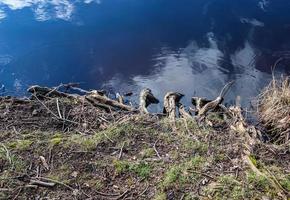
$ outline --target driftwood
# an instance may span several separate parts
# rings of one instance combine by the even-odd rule
[[[164,100],[164,104],[163,113],[167,115],[171,120],[175,120],[176,116],[176,108],[179,102],[184,95],[180,93],[174,92],[169,92],[165,95]]]
[[[151,90],[148,88],[146,88],[142,90],[140,94],[139,103],[139,109],[141,113],[149,113],[147,109],[147,107],[151,104],[158,104],[159,102],[159,100],[153,95]]]
[[[206,104],[199,109],[198,113],[198,117],[201,118],[205,117],[205,116],[210,110],[214,110],[215,109],[223,102],[224,98],[224,97],[229,90],[232,85],[235,82],[231,81],[224,86],[219,95],[216,99],[206,103]],[[201,99],[199,100],[200,104],[206,102],[206,100],[204,100],[202,101]]]
[[[92,91],[88,96],[87,94],[85,98],[92,103],[98,106],[100,106],[99,105],[107,108],[108,110],[111,107],[122,110],[127,111],[132,111],[136,110],[132,107],[119,102],[111,99],[107,97],[104,94],[103,96],[97,91]]]
[[[209,100],[205,98],[197,97],[192,97],[191,102],[192,100],[192,103],[195,107],[195,114],[198,115],[198,114],[202,107],[203,107],[208,103],[212,101],[213,100]]]
[[[29,87],[27,91],[40,98],[47,97],[71,97],[72,95],[62,92],[58,91],[57,88],[53,88],[53,89],[47,87],[43,87],[36,85]]]
[[[177,106],[178,106],[179,115],[181,118],[188,119],[193,119],[192,115],[190,114],[192,113],[187,112],[185,109],[184,104],[183,106],[180,102]]]
[[[120,93],[116,93],[116,98],[117,98],[119,103],[124,104],[124,95],[123,97]]]
[[[126,111],[137,111],[134,107],[124,104],[124,96],[116,93],[117,100],[114,100],[107,97],[105,91],[96,90],[90,91],[83,90],[76,87],[76,84],[61,84],[60,86],[52,88],[37,86],[39,85],[31,86],[28,90],[28,92],[32,93],[34,97],[39,99],[47,97],[58,98],[64,97],[67,98],[72,98],[82,102],[86,101],[96,107],[104,109],[108,112],[121,110]],[[225,95],[228,91],[233,82],[230,82],[224,86],[219,95],[215,100],[209,100],[204,98],[196,97],[192,97],[192,103],[195,107],[194,111],[198,118],[203,119],[209,111],[218,109],[226,113],[227,109],[221,104]],[[192,119],[191,113],[187,112],[182,104],[179,103],[180,100],[184,95],[177,92],[168,92],[164,98],[164,106],[163,113],[167,115],[171,119],[175,119],[177,116],[177,111],[176,106],[178,109],[179,117],[188,119]],[[149,113],[147,107],[151,104],[156,104],[160,101],[154,96],[149,88],[146,88],[141,91],[139,99],[139,111],[142,113]],[[59,91],[60,88],[77,90],[79,92],[85,93],[85,95],[71,94]],[[132,93],[128,93],[128,96],[132,95]]]
[[[37,85],[33,86],[30,87],[27,91],[33,94],[34,97],[41,99],[47,97],[58,98],[56,97],[63,98],[61,97],[68,98],[73,98],[73,99],[81,101],[86,100],[92,104],[93,106],[98,107],[104,109],[108,112],[114,110],[134,111],[135,110],[133,107],[126,105],[122,102],[120,102],[111,99],[106,96],[106,92],[102,90],[98,90],[88,91],[84,90],[74,87],[76,85],[71,85],[63,84],[59,86],[54,88],[42,87]],[[57,90],[62,87],[63,87],[67,89],[70,88],[86,94],[87,95],[81,96],[77,94],[70,94],[58,91]]]

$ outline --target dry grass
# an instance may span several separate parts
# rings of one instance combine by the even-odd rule
[[[258,101],[258,111],[259,119],[268,130],[268,135],[271,141],[275,143],[285,143],[289,141],[290,127],[290,82],[289,77],[283,77],[279,80],[274,78],[268,86],[264,90],[260,95]]]

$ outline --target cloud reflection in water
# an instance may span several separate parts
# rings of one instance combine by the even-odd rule
[[[75,6],[76,2],[81,2],[87,4],[95,2],[96,3],[101,3],[101,0],[84,0],[80,1],[60,0],[0,0],[0,21],[2,18],[2,20],[7,16],[6,11],[9,10],[17,10],[26,8],[30,8],[33,12],[35,16],[35,19],[39,21],[46,21],[52,19],[59,19],[67,21],[71,20],[75,10]]]
[[[224,56],[222,52],[220,51],[212,33],[208,34],[209,48],[199,47],[195,42],[191,42],[188,46],[183,49],[176,51],[171,51],[167,48],[162,49],[160,54],[155,59],[157,69],[150,74],[152,75],[139,75],[135,76],[128,82],[122,80],[117,76],[107,82],[104,86],[109,86],[117,90],[127,88],[127,90],[139,91],[143,88],[151,88],[154,94],[161,100],[167,91],[178,91],[186,95],[184,102],[185,104],[190,105],[190,98],[194,95],[210,98],[213,98],[217,96],[223,86],[229,81],[233,79],[235,80],[235,85],[229,93],[227,99],[234,101],[237,95],[242,95],[243,105],[249,105],[251,98],[257,95],[258,90],[265,85],[269,77],[270,76],[257,70],[253,61],[255,57],[256,53],[253,47],[247,42],[243,48],[238,50],[231,56],[231,60],[235,76],[233,78],[232,74],[222,67]],[[152,110],[161,110],[162,105],[159,105]]]

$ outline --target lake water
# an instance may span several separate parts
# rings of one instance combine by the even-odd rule
[[[213,98],[218,94],[223,85],[231,80],[235,80],[235,84],[227,97],[231,101],[238,95],[242,96],[242,102],[247,105],[267,83],[271,77],[271,67],[277,59],[281,59],[276,70],[277,74],[290,72],[290,1],[286,0],[106,0],[0,0],[0,86],[1,90],[14,95],[24,95],[27,87],[33,84],[55,86],[61,83],[76,82],[81,83],[81,87],[87,89],[104,88],[112,92],[123,92],[134,91],[136,96],[143,87],[150,87],[160,100],[167,91],[178,91],[187,95],[183,102],[188,103],[191,96],[195,95]]]

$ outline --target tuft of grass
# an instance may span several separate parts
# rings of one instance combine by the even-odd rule
[[[87,136],[75,134],[76,135],[72,135],[66,142],[67,146],[72,146],[77,145],[81,150],[88,151],[93,150],[97,145],[100,141],[100,139],[93,136]]]
[[[155,156],[156,154],[153,148],[150,147],[148,148],[143,149],[140,153],[143,160],[145,158],[150,158]]]
[[[138,133],[138,131],[141,131],[143,127],[134,126],[133,124],[125,124],[114,126],[112,126],[102,131],[97,132],[93,135],[83,135],[75,134],[69,137],[64,145],[68,147],[76,145],[85,151],[90,151],[94,150],[97,146],[99,144],[103,142],[116,142],[128,136]]]
[[[205,191],[207,195],[211,197],[211,199],[231,199],[236,200],[245,199],[245,191],[243,188],[242,184],[232,175],[224,175],[220,176],[215,184],[209,185],[207,189]]]
[[[177,182],[180,177],[180,176],[182,173],[182,168],[179,166],[174,166],[172,167],[165,173],[162,184],[163,187],[166,188],[172,185],[173,183]]]
[[[283,188],[287,190],[288,191],[290,191],[290,175],[289,175],[280,181]]]
[[[161,183],[161,187],[164,189],[169,188],[174,185],[182,188],[184,184],[189,184],[196,180],[200,175],[194,172],[200,170],[206,163],[206,159],[203,157],[199,156],[195,156],[195,157],[188,160],[179,164],[174,165],[169,168],[165,173],[163,179]]]
[[[115,168],[115,171],[118,175],[126,173],[133,173],[139,177],[142,178],[146,179],[149,178],[150,174],[152,170],[152,167],[147,163],[143,162],[137,163],[126,161],[115,160],[114,159],[113,164]]]
[[[273,185],[266,177],[258,175],[254,172],[253,173],[252,171],[247,173],[247,182],[248,188],[252,191],[257,191],[261,192],[266,195],[273,198],[277,195],[277,191],[275,187]]]
[[[274,77],[271,82],[258,97],[258,117],[268,129],[269,135],[270,140],[275,143],[286,143],[289,139],[289,133],[288,129],[290,128],[290,82],[289,77],[283,78],[282,76],[281,80],[276,80]]]
[[[144,162],[142,162],[137,164],[131,165],[129,167],[129,171],[131,171],[138,175],[138,177],[147,179],[150,175],[151,171],[151,166],[148,164]]]

